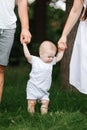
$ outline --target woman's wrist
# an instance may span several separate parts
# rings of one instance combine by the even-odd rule
[[[63,32],[61,37],[66,38],[67,38],[67,35],[64,33]]]

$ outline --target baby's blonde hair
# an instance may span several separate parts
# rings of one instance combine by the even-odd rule
[[[56,53],[57,49],[54,43],[50,41],[43,41],[40,46],[39,48],[39,52],[43,52],[43,51],[48,49],[53,50],[54,50]]]

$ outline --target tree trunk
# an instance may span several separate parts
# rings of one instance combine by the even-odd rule
[[[48,1],[49,0],[36,0],[34,8],[34,37],[35,41],[39,42],[37,41],[43,41],[44,40],[46,35],[46,30],[45,32],[46,28],[46,5]]]
[[[63,89],[69,90],[73,90],[74,92],[75,88],[70,85],[69,82],[69,66],[71,55],[74,42],[76,34],[78,23],[74,26],[74,27],[70,33],[68,37],[68,41],[67,42],[68,48],[65,52],[64,57],[61,63],[61,70],[62,84]],[[73,3],[73,0],[66,0],[66,19],[68,16]]]

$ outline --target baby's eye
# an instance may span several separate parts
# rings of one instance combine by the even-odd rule
[[[47,58],[54,58],[54,56],[50,56]]]
[[[48,58],[51,58],[51,56],[48,56]]]

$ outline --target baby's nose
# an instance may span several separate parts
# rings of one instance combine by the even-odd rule
[[[54,58],[50,57],[50,61],[51,60]]]

